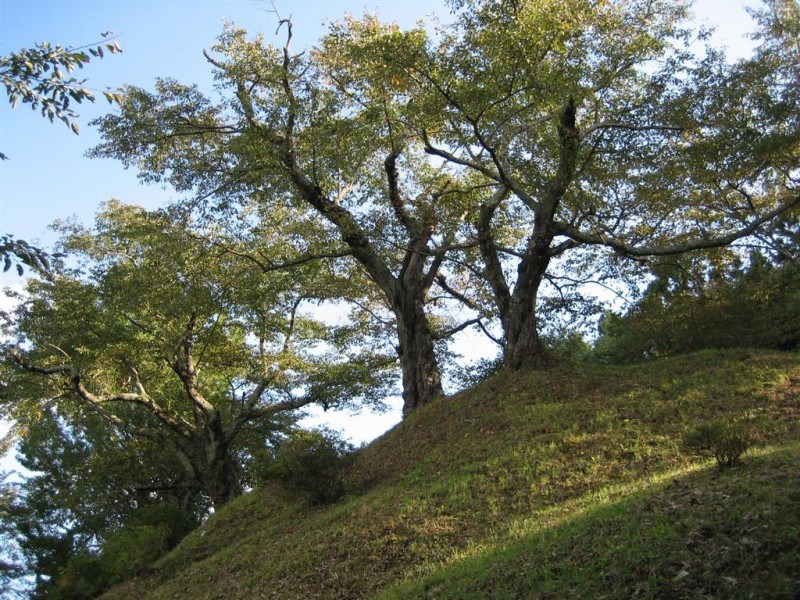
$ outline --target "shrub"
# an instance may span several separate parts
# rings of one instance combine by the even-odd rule
[[[286,489],[301,495],[314,505],[330,504],[344,497],[345,489],[342,474],[354,447],[329,430],[315,431],[299,431],[278,446],[274,462],[270,470],[272,477],[279,480]]]
[[[474,363],[467,365],[456,365],[452,370],[453,379],[457,382],[457,388],[459,391],[469,389],[485,381],[498,373],[502,369],[503,363],[503,358],[501,354],[491,359],[482,358]]]
[[[122,527],[106,533],[99,553],[79,552],[72,556],[64,569],[58,577],[54,587],[48,597],[57,600],[75,600],[95,598],[109,588],[143,572],[154,562],[177,544],[198,523],[192,514],[174,505],[162,503],[142,507],[135,511]]]
[[[687,432],[683,437],[683,446],[688,453],[701,456],[714,457],[720,468],[726,468],[735,465],[743,454],[754,444],[757,439],[756,429],[751,418],[742,419],[721,419],[708,424],[700,425]]]

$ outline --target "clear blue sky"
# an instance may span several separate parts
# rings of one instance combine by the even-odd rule
[[[101,32],[116,30],[123,53],[92,62],[77,76],[89,78],[88,87],[100,89],[128,84],[151,88],[155,77],[174,77],[185,83],[196,83],[206,90],[211,88],[211,72],[201,52],[213,44],[225,18],[253,33],[263,32],[269,38],[274,35],[277,22],[272,3],[265,0],[24,0],[0,0],[0,55],[44,40],[71,47],[101,40]],[[99,141],[88,121],[110,109],[103,99],[79,108],[81,135],[75,136],[62,123],[52,124],[22,104],[12,112],[4,94],[0,95],[0,150],[11,159],[0,163],[0,232],[13,234],[18,238],[49,245],[53,240],[46,227],[55,220],[75,215],[81,222],[90,223],[99,204],[113,197],[152,208],[167,202],[173,195],[169,189],[140,186],[133,171],[126,171],[116,161],[85,158],[85,152]],[[296,50],[313,44],[326,29],[325,22],[338,20],[346,13],[376,12],[384,19],[407,27],[434,14],[446,21],[450,15],[442,0],[275,0],[281,17],[291,17],[294,24],[294,43]],[[758,3],[732,0],[701,0],[697,6],[698,19],[719,26],[722,42],[736,54],[747,50],[748,43],[741,38],[751,24],[742,7]],[[399,419],[399,412],[390,414],[353,437],[359,440],[373,437]],[[0,276],[0,288],[20,282],[12,272]]]

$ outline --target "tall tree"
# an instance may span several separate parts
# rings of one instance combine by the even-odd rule
[[[0,586],[7,591],[10,597],[15,597],[18,591],[15,580],[22,570],[19,560],[21,559],[15,537],[15,533],[12,521],[16,511],[15,503],[19,495],[18,485],[10,480],[10,474],[5,472],[0,474],[0,537],[4,550],[3,555],[0,559]]]
[[[456,242],[464,212],[448,178],[429,163],[418,137],[410,136],[403,121],[409,100],[402,79],[391,83],[383,69],[385,53],[422,53],[426,36],[420,29],[404,33],[369,18],[363,22],[351,21],[333,31],[313,51],[295,55],[290,52],[291,23],[283,21],[288,40],[282,49],[270,46],[261,38],[248,40],[244,31],[227,28],[208,60],[214,67],[220,88],[228,94],[225,101],[215,106],[195,88],[169,80],[157,82],[155,94],[136,88],[126,89],[121,114],[101,118],[99,124],[106,141],[93,151],[96,156],[120,158],[126,166],[136,166],[145,180],[167,180],[179,190],[192,192],[206,204],[212,199],[223,205],[255,202],[266,207],[292,205],[295,220],[311,214],[325,224],[330,248],[344,247],[375,288],[394,321],[397,351],[403,375],[404,414],[442,393],[441,376],[433,343],[446,331],[437,330],[425,310],[431,288],[436,282],[447,254]],[[358,52],[352,52],[355,38]]]
[[[148,180],[167,180],[207,207],[255,202],[264,207],[291,205],[298,215],[316,214],[369,278],[395,320],[406,413],[442,391],[434,341],[441,336],[430,303],[439,299],[432,287],[477,309],[477,316],[448,328],[452,332],[495,312],[502,327],[506,364],[514,368],[549,360],[540,333],[541,292],[555,277],[582,281],[579,271],[601,259],[608,274],[619,257],[641,259],[724,245],[753,232],[799,203],[795,180],[797,131],[792,114],[794,53],[769,51],[770,44],[792,47],[792,28],[775,25],[763,29],[769,40],[754,58],[730,65],[719,52],[698,57],[689,47],[693,35],[686,27],[687,7],[675,2],[533,2],[475,1],[455,3],[464,9],[458,22],[434,41],[421,29],[402,32],[368,17],[336,24],[311,52],[297,55],[231,28],[222,35],[211,61],[227,100],[215,105],[197,90],[170,80],[159,82],[155,93],[128,88],[121,113],[99,120],[106,141],[95,150],[96,156],[117,157]],[[494,308],[487,308],[481,296],[488,287]],[[751,121],[764,125],[752,132]]]
[[[103,417],[125,439],[144,440],[171,454],[184,470],[171,481],[177,487],[201,489],[217,508],[243,492],[249,458],[292,422],[297,409],[315,402],[327,406],[379,397],[387,358],[365,351],[356,354],[348,349],[354,333],[346,328],[332,330],[304,313],[302,304],[313,292],[313,283],[303,290],[298,283],[326,279],[323,270],[301,265],[291,271],[275,271],[267,278],[247,261],[196,234],[179,213],[151,212],[114,202],[98,218],[95,232],[73,229],[65,239],[65,248],[86,262],[86,269],[29,282],[28,297],[17,310],[12,331],[17,343],[9,349],[2,408],[4,415],[23,424],[43,406],[55,403],[63,419],[88,409]]]
[[[396,56],[396,64],[420,82],[420,97],[427,97],[428,108],[447,115],[438,128],[422,128],[428,153],[446,160],[458,173],[465,170],[494,187],[494,194],[486,197],[472,219],[486,277],[490,284],[504,334],[506,364],[513,368],[548,360],[540,335],[539,297],[548,278],[563,274],[575,276],[582,260],[597,257],[593,248],[607,248],[616,257],[642,259],[725,245],[752,233],[800,203],[797,181],[799,129],[797,119],[797,4],[794,0],[770,2],[760,18],[762,43],[753,57],[730,65],[718,51],[698,57],[691,48],[692,34],[686,27],[687,7],[676,2],[525,2],[499,0],[454,3],[465,7],[457,26],[436,50],[438,70],[412,57]],[[516,228],[510,243],[503,240],[511,222]]]
[[[148,515],[152,526],[161,527],[168,538],[159,550],[165,552],[207,514],[208,502],[196,484],[177,486],[182,470],[173,454],[144,440],[123,435],[97,413],[89,408],[74,414],[59,416],[57,407],[51,407],[27,418],[25,434],[17,448],[18,461],[30,472],[17,486],[18,495],[3,521],[21,553],[16,584],[26,583],[31,597],[94,597],[101,591],[70,594],[67,590],[73,577],[69,566],[82,558],[97,555],[98,549],[105,548],[107,539],[130,523]],[[114,574],[97,569],[95,584]],[[150,558],[153,562],[159,555],[154,554]]]

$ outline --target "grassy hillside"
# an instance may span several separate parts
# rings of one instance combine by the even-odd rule
[[[702,353],[634,366],[566,365],[547,371],[499,376],[468,392],[427,406],[360,452],[349,475],[349,496],[330,508],[313,508],[292,500],[277,487],[262,488],[234,502],[191,535],[149,573],[107,594],[108,598],[587,598],[796,598],[800,590],[800,355],[744,351]],[[719,472],[710,461],[689,458],[681,452],[681,435],[689,428],[718,416],[762,415],[764,443],[733,469]]]

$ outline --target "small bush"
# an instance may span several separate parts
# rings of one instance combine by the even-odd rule
[[[303,496],[314,505],[330,504],[337,501],[343,497],[345,490],[342,474],[353,450],[351,445],[329,430],[301,431],[296,433],[277,448],[275,460],[270,470],[272,477],[281,481],[285,488]]]
[[[741,457],[757,440],[756,428],[751,418],[744,419],[723,419],[695,427],[683,436],[683,444],[686,451],[691,454],[714,457],[720,468],[731,467],[737,463]]]
[[[166,526],[141,525],[125,527],[108,535],[99,558],[100,567],[107,575],[110,584],[116,584],[126,580],[138,574],[167,552],[169,532]]]

